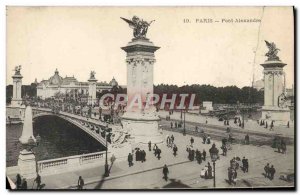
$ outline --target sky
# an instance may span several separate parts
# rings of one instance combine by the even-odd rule
[[[120,49],[133,39],[131,28],[120,17],[131,19],[135,15],[147,21],[155,20],[148,29],[147,38],[161,48],[155,52],[156,62],[154,66],[154,84],[176,84],[180,86],[187,84],[208,84],[216,86],[224,86],[235,85],[239,87],[250,86],[254,75],[254,80],[258,80],[263,77],[261,64],[267,59],[265,54],[268,50],[264,40],[274,42],[280,50],[278,55],[283,62],[287,64],[285,68],[287,85],[288,89],[292,86],[294,79],[294,30],[293,11],[292,7],[155,7],[20,7],[13,7],[7,6],[7,43],[6,48],[7,84],[12,84],[13,68],[18,65],[22,65],[23,84],[30,84],[36,77],[38,81],[48,79],[53,75],[56,67],[62,77],[74,75],[79,81],[87,81],[90,71],[94,70],[99,81],[110,81],[114,76],[120,85],[126,85],[126,53]],[[239,19],[261,19],[261,22],[241,23],[221,22],[225,19]],[[196,19],[209,19],[220,21],[211,23],[195,23]],[[191,23],[184,23],[184,19],[189,19]]]

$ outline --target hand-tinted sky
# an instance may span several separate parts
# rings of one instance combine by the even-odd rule
[[[96,71],[96,78],[100,81],[110,81],[114,76],[120,84],[126,84],[126,74],[125,53],[120,48],[128,43],[132,37],[132,30],[120,17],[131,19],[134,14],[148,21],[156,20],[149,28],[147,36],[155,45],[161,47],[156,53],[156,60],[154,75],[154,83],[175,84],[179,85],[188,84],[208,84],[219,86],[236,85],[240,87],[251,85],[254,70],[255,81],[262,78],[262,68],[259,64],[266,60],[265,54],[267,50],[264,40],[275,42],[279,50],[279,56],[282,61],[288,64],[285,68],[287,76],[287,87],[291,87],[294,79],[294,46],[293,11],[291,7],[268,7],[264,9],[260,7],[179,7],[150,7],[146,8],[140,7],[7,7],[7,83],[11,85],[14,66],[21,64],[24,85],[33,82],[36,77],[38,81],[46,79],[53,75],[57,67],[61,76],[74,76],[80,81],[86,81],[91,70]],[[222,19],[259,19],[263,17],[259,32],[259,23],[221,23]],[[218,23],[194,23],[197,18],[210,18],[221,21]],[[182,21],[188,17],[193,23],[186,24]]]

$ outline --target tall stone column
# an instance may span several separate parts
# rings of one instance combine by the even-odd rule
[[[260,65],[264,67],[263,73],[264,75],[264,105],[262,109],[262,119],[267,120],[274,121],[283,122],[283,124],[290,120],[290,111],[286,104],[286,100],[285,93],[286,93],[285,86],[285,74],[283,68],[286,64],[281,61],[277,55],[278,50],[274,43],[270,43],[266,41],[269,51],[266,55],[269,58],[262,64]]]
[[[13,80],[13,96],[11,102],[11,106],[16,107],[20,107],[22,103],[21,89],[22,85],[22,79],[23,77],[20,72],[21,68],[21,66],[20,65],[15,68],[15,74],[12,76]]]
[[[153,94],[153,67],[156,60],[155,59],[154,52],[160,48],[156,46],[146,38],[134,38],[127,46],[122,48],[127,54],[126,58],[127,70],[127,90],[128,102],[131,102],[132,100],[140,95],[141,99],[143,105],[145,105],[146,101],[149,96]],[[148,112],[151,110],[136,107],[132,107],[131,109],[126,111],[135,112]]]
[[[95,104],[97,100],[96,95],[96,91],[97,79],[95,77],[95,73],[93,70],[90,74],[90,77],[88,81],[89,82],[89,86],[88,93],[89,93],[88,98],[88,104],[93,105]]]
[[[130,134],[136,144],[147,144],[150,140],[152,144],[157,143],[163,143],[162,133],[159,130],[158,124],[159,118],[156,111],[152,106],[146,107],[146,101],[152,99],[153,91],[153,72],[155,60],[155,56],[154,54],[159,48],[152,43],[146,36],[147,30],[151,23],[134,16],[131,21],[127,19],[121,18],[125,21],[133,28],[133,32],[134,38],[126,45],[127,46],[120,48],[126,52],[127,78],[127,106],[126,111],[122,117],[122,122],[123,126]]]

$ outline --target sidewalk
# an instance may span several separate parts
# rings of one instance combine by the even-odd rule
[[[221,155],[219,160],[216,163],[216,186],[220,188],[229,188],[233,187],[226,182],[227,176],[227,169],[229,165],[229,160],[238,155],[241,159],[244,156],[249,159],[249,173],[243,173],[240,169],[238,172],[238,182],[236,187],[255,187],[262,186],[260,187],[273,186],[291,186],[294,184],[283,181],[279,179],[280,174],[284,172],[294,172],[294,163],[293,159],[294,151],[293,147],[289,146],[287,155],[282,154],[275,152],[273,148],[266,146],[259,147],[247,145],[233,145],[233,149],[228,151],[228,156],[225,157]],[[162,170],[160,169],[145,171],[135,175],[129,174],[126,176],[102,182],[100,187],[97,183],[92,183],[86,186],[86,189],[155,189],[168,188],[173,185],[177,185],[177,188],[185,186],[193,188],[212,188],[213,180],[200,178],[200,172],[203,167],[210,161],[209,153],[206,161],[199,165],[195,161],[169,166],[169,180],[165,181],[162,177]],[[187,158],[187,154],[183,147],[189,142],[190,136],[183,136],[178,133],[172,133],[175,137],[175,141],[183,158]],[[263,176],[263,168],[268,162],[276,167],[276,174],[274,180],[271,181]],[[202,145],[202,139],[198,137],[194,137],[195,141],[195,147],[202,151],[204,149],[208,152],[211,145]],[[220,149],[221,143],[213,140]],[[251,186],[246,186],[249,182]]]

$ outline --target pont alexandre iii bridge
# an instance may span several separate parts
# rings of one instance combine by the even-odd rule
[[[105,131],[111,128],[111,125],[107,123],[97,120],[90,118],[88,118],[81,116],[69,113],[60,111],[58,112],[53,112],[53,110],[49,108],[42,108],[32,107],[32,112],[33,119],[44,116],[56,116],[65,120],[75,125],[84,131],[99,142],[104,146],[106,146],[105,133]],[[110,145],[109,141],[107,144]]]
[[[50,175],[82,169],[90,168],[94,166],[104,165],[105,161],[105,151],[100,151],[102,152],[97,152],[79,155],[65,157],[40,161],[36,161],[36,172],[40,174],[41,176]],[[107,143],[106,141],[106,131],[112,128],[113,125],[102,122],[102,121],[84,117],[69,113],[60,111],[61,112],[53,112],[53,110],[49,108],[42,108],[32,107],[32,112],[33,120],[35,120],[39,117],[46,116],[56,116],[65,120],[72,124],[76,125],[78,127],[100,143],[105,147],[109,148],[110,145],[109,138]],[[7,175],[13,175],[18,174],[20,170],[18,166],[12,167],[7,167]],[[108,151],[108,156],[111,156],[111,151]]]

